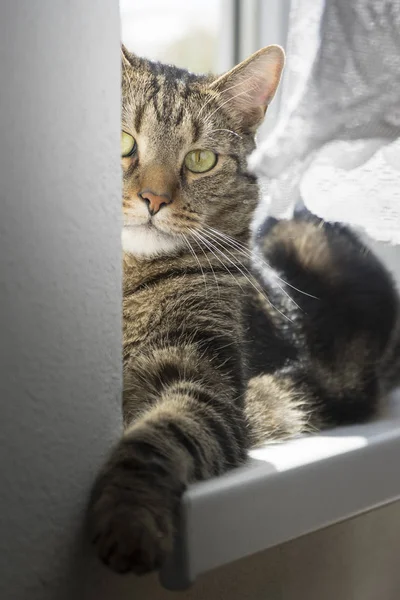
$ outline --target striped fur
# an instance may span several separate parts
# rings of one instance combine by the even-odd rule
[[[243,462],[250,446],[327,426],[364,420],[376,412],[389,372],[392,381],[396,376],[400,343],[393,333],[399,320],[398,299],[389,275],[375,258],[345,229],[303,214],[286,223],[268,219],[250,242],[249,226],[258,200],[257,182],[247,171],[246,158],[254,147],[254,135],[278,83],[283,61],[279,48],[263,50],[222,78],[204,77],[137,58],[123,49],[123,94],[122,129],[135,137],[139,148],[135,154],[122,160],[124,179],[124,390],[124,433],[96,481],[90,506],[93,535],[100,558],[116,571],[142,573],[158,568],[171,550],[181,495],[190,483],[222,474]],[[195,175],[183,169],[184,154],[194,148],[211,149],[219,155],[216,167],[207,173]],[[149,186],[155,194],[169,194],[173,201],[151,218],[138,193]]]

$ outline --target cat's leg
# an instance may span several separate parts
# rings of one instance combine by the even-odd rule
[[[280,279],[272,278],[260,267],[258,274],[265,284],[274,306],[270,308],[271,320],[280,326],[286,344],[295,348],[296,358],[279,366],[274,376],[284,389],[292,389],[294,394],[306,407],[308,422],[321,427],[365,421],[377,411],[384,387],[381,376],[382,359],[390,346],[398,317],[398,297],[391,278],[377,258],[347,229],[336,224],[328,224],[310,215],[297,215],[292,221],[268,220],[258,234],[256,250],[277,273]],[[290,318],[286,321],[278,313],[272,314],[276,306]]]
[[[245,402],[245,414],[248,426],[250,447],[256,447],[266,443],[280,442],[299,434],[311,431],[310,420],[310,390],[304,388],[289,375],[283,371],[276,371],[272,373],[255,376],[249,382]]]
[[[117,572],[132,571],[139,574],[158,568],[172,548],[173,537],[181,496],[189,483],[218,475],[244,461],[248,444],[242,403],[241,351],[234,339],[225,339],[214,334],[207,353],[194,344],[148,348],[126,366],[125,400],[126,431],[99,476],[94,488],[90,512],[92,532],[99,556],[109,566]]]

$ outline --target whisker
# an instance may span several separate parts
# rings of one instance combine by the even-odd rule
[[[240,139],[242,139],[242,136],[241,136],[237,133],[233,131],[228,129],[221,128],[219,129],[214,129],[206,133],[209,135],[215,132],[226,132],[231,134],[239,138]]]
[[[190,251],[197,262],[198,264],[203,277],[205,288],[206,297],[208,297],[208,288],[205,274],[201,264],[199,258],[195,252],[186,236],[182,233],[182,236]]]
[[[206,227],[215,233],[211,234],[209,231],[209,234],[220,238],[232,247],[236,249],[247,257],[251,262],[255,259],[257,259],[250,250],[229,236],[211,228]],[[302,312],[304,312],[303,310],[290,295],[279,283],[277,285],[282,293]],[[265,262],[265,266],[275,275],[275,271]]]
[[[201,107],[196,117],[196,119],[199,119],[201,115],[204,110],[208,105],[208,104],[214,100],[217,100],[220,95],[218,92],[216,96],[212,95],[211,95]]]
[[[220,95],[227,92],[240,86],[244,86],[248,87],[247,85],[251,80],[253,78],[249,77],[248,79],[244,81],[242,80],[235,84],[227,88],[225,88],[220,92],[219,93]],[[253,85],[253,89],[256,89],[256,86]]]
[[[253,253],[244,245],[239,242],[239,241],[232,238],[226,234],[212,228],[208,226],[206,226],[207,229],[218,235],[222,236],[233,243],[239,248],[241,248],[248,253],[251,258],[258,262],[269,270],[273,272],[275,278],[296,291],[311,298],[319,300],[319,298],[298,288],[279,276],[273,268],[269,265],[267,261],[259,256]]]
[[[233,278],[235,282],[240,288],[243,292],[245,291],[243,287],[237,279],[222,260],[221,259],[213,250],[208,243],[201,235],[200,233],[194,230],[191,230],[191,234],[196,238],[202,243],[204,244],[209,251],[218,261],[225,269],[229,275]],[[200,246],[199,241],[195,242]]]
[[[215,272],[212,264],[209,258],[203,248],[197,241],[196,239],[194,240],[199,247],[209,264],[211,270],[213,274],[218,292],[219,297],[220,295],[220,290],[219,286],[218,279]]]
[[[235,95],[230,97],[219,105],[214,111],[209,114],[205,122],[205,124],[209,122],[212,116],[218,112],[222,107],[236,99],[238,97],[245,95],[249,95],[249,90],[244,90]]]
[[[213,100],[215,100],[219,99],[221,95],[246,83],[242,81],[239,82],[229,87],[224,89],[220,92],[216,91],[216,96],[210,96],[208,99],[200,109],[199,113],[198,113],[197,117],[198,119],[201,115],[206,106]]]
[[[277,312],[281,314],[282,317],[291,322],[293,321],[273,304],[270,299],[257,281],[255,280],[253,275],[241,261],[238,262],[245,271],[245,272],[234,262],[228,257],[226,253],[230,254],[234,258],[238,260],[236,256],[214,239],[210,239],[203,231],[201,235],[204,244],[204,238],[206,238],[209,244],[218,252],[222,255],[225,260],[226,260],[236,268],[248,282]],[[220,246],[225,250],[225,252],[221,251]]]

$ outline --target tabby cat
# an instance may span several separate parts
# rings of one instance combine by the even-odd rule
[[[219,475],[243,463],[249,447],[319,428],[366,420],[376,412],[391,375],[396,375],[399,350],[399,303],[391,278],[376,258],[345,227],[325,223],[309,214],[298,214],[290,221],[267,220],[251,239],[250,226],[259,197],[257,181],[247,168],[247,158],[255,146],[255,133],[278,86],[284,63],[283,49],[269,45],[221,77],[195,75],[183,70],[139,58],[122,48],[122,129],[124,288],[123,305],[124,433],[97,479],[91,501],[91,525],[98,556],[115,571],[143,573],[159,568],[172,547],[180,498],[190,483]]]

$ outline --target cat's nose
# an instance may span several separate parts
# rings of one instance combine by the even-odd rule
[[[159,212],[162,207],[167,205],[171,203],[172,201],[171,195],[167,193],[157,194],[150,190],[145,190],[138,193],[139,197],[146,203],[149,214],[152,216]]]

